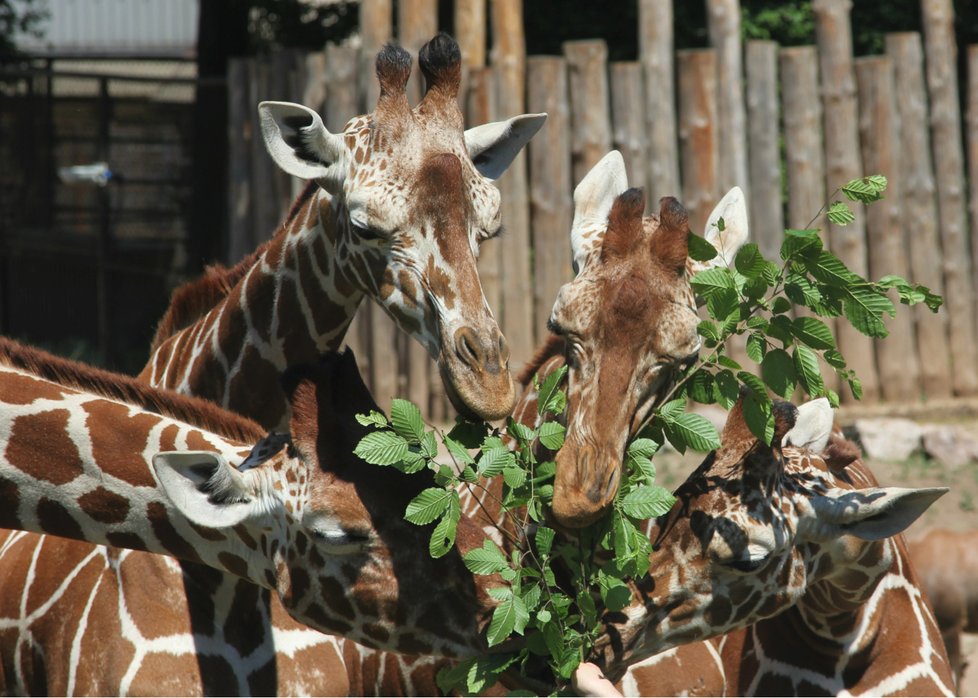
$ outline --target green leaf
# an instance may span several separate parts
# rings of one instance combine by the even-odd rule
[[[842,354],[836,350],[830,350],[823,353],[824,360],[831,366],[838,369],[844,369],[846,366],[846,362]]]
[[[761,371],[764,382],[778,395],[787,398],[794,392],[797,381],[793,361],[787,352],[781,349],[772,349],[765,356],[761,364]]]
[[[482,548],[473,549],[463,555],[463,561],[467,569],[474,574],[485,575],[497,573],[510,567],[506,557],[496,544],[489,539],[485,539]]]
[[[409,451],[408,444],[403,438],[392,432],[387,430],[369,433],[360,441],[354,451],[355,455],[368,463],[376,465],[390,465],[398,463],[406,457]]]
[[[766,346],[766,341],[762,335],[758,333],[751,333],[747,340],[746,347],[746,351],[749,358],[757,363],[761,363],[764,358]]]
[[[745,396],[743,404],[743,412],[745,420],[752,433],[766,444],[770,445],[774,435],[774,416],[771,402],[759,400],[757,393],[751,393]]]
[[[814,349],[823,350],[836,349],[836,344],[831,329],[822,321],[814,317],[802,316],[794,319],[791,328],[792,333],[796,338]]]
[[[841,201],[836,201],[831,204],[827,212],[827,218],[832,223],[841,226],[847,225],[855,221],[855,215],[846,203]]]
[[[544,447],[554,451],[558,450],[563,445],[565,436],[565,427],[561,424],[557,422],[545,422],[540,426],[539,437],[539,441]]]
[[[725,355],[720,355],[717,360],[718,364],[726,368],[734,370],[739,370],[743,367],[736,361],[729,357]]]
[[[823,246],[817,230],[789,230],[785,231],[786,235],[780,250],[780,255],[783,260],[805,258],[815,255],[821,251]]]
[[[753,279],[761,277],[765,269],[766,261],[755,243],[746,243],[740,248],[735,258],[735,267],[738,272],[748,279]]]
[[[420,440],[421,449],[424,455],[428,460],[432,460],[436,458],[438,454],[438,447],[436,437],[433,431],[425,431]]]
[[[478,473],[485,477],[492,477],[502,472],[503,468],[515,464],[515,456],[509,449],[501,445],[487,449],[483,449],[482,454],[478,460],[477,469]]]
[[[748,387],[755,398],[760,403],[770,405],[771,401],[764,384],[761,379],[754,375],[745,371],[739,371],[737,377],[742,383]]]
[[[558,411],[558,402],[562,402],[556,398],[568,369],[566,365],[561,367],[547,375],[540,384],[538,392],[537,409],[539,415],[542,416],[549,411],[553,413],[558,414],[563,411],[562,407]]]
[[[396,433],[407,441],[420,441],[425,432],[424,423],[419,408],[410,402],[396,397],[391,403],[391,423]]]
[[[796,374],[805,392],[812,396],[821,395],[824,390],[824,384],[819,370],[817,356],[813,350],[803,345],[796,345],[793,350],[793,358]]]
[[[460,509],[459,496],[456,491],[451,491],[452,497],[449,502],[447,512],[436,525],[432,533],[429,544],[429,553],[432,558],[437,559],[445,555],[453,548],[456,536],[457,525],[460,518]]]
[[[784,314],[791,310],[792,306],[788,299],[778,296],[773,300],[771,309],[773,314]]]
[[[823,251],[815,258],[806,262],[805,266],[809,273],[817,280],[834,287],[841,288],[847,288],[852,284],[862,281],[858,276],[854,274],[831,252]]]
[[[622,510],[628,515],[638,519],[655,518],[669,511],[675,502],[675,498],[669,491],[662,487],[645,485],[637,488],[628,494],[622,499],[621,506]]]
[[[689,396],[696,402],[703,404],[709,404],[715,402],[714,393],[714,379],[712,374],[705,370],[701,369],[693,373],[690,377],[686,386]]]
[[[733,278],[729,270],[721,267],[722,268],[714,268],[699,272],[693,276],[690,283],[695,292],[706,300],[718,293],[728,291],[735,291],[735,286]]]
[[[892,303],[884,294],[875,292],[866,285],[854,286],[847,289],[849,297],[843,304],[844,314],[851,324],[859,331],[868,336],[876,338],[883,338],[887,336],[888,332],[881,319],[884,314],[895,315],[895,310]]]
[[[887,179],[882,175],[870,175],[849,182],[841,188],[842,192],[849,200],[861,202],[865,204],[874,202],[883,198],[882,194],[885,190],[887,185]]]
[[[444,443],[449,453],[457,463],[468,465],[472,465],[476,462],[464,445],[447,435],[444,439]]]
[[[713,342],[718,342],[721,338],[717,325],[713,322],[708,320],[703,320],[698,324],[697,329],[698,334],[704,338]]]
[[[530,442],[534,437],[534,430],[530,427],[518,422],[511,418],[507,419],[507,433],[519,442],[524,445]]]
[[[632,597],[630,589],[625,582],[618,578],[608,575],[599,573],[598,580],[599,586],[599,590],[602,600],[608,611],[613,612],[617,612],[625,608],[630,602]]]
[[[526,471],[519,467],[507,467],[502,470],[502,474],[505,482],[510,488],[517,488],[523,485],[526,480]]]
[[[376,410],[372,410],[368,413],[357,414],[356,419],[362,426],[374,426],[380,428],[385,428],[388,424],[386,416],[382,413]]]
[[[736,401],[739,394],[739,383],[731,371],[726,369],[717,373],[714,377],[714,397],[717,403],[729,410]]]
[[[816,286],[806,277],[800,274],[794,273],[790,273],[786,278],[784,290],[786,295],[793,303],[811,308],[815,307],[822,301],[822,297]]]
[[[457,497],[457,493],[443,488],[426,488],[409,502],[406,508],[404,517],[407,521],[419,525],[425,525],[430,523],[440,516],[448,507],[453,495]]]
[[[507,599],[494,609],[487,634],[488,645],[492,647],[506,640],[515,631],[521,634],[530,617],[521,598],[511,593]]]
[[[710,315],[713,319],[722,321],[727,319],[734,315],[739,310],[740,304],[740,299],[736,290],[730,289],[726,289],[712,294],[707,300],[707,309]]]
[[[467,449],[476,449],[480,447],[489,430],[489,426],[483,422],[474,422],[466,420],[461,417],[457,417],[455,424],[448,434],[448,436]]]
[[[664,421],[667,437],[675,446],[678,440],[698,451],[707,452],[720,447],[719,436],[713,424],[703,416],[692,413],[683,413]]]
[[[704,238],[690,232],[688,236],[688,256],[695,261],[705,262],[714,259],[718,254],[717,249],[709,242]]]
[[[544,557],[550,554],[555,536],[554,530],[544,526],[539,526],[536,531],[535,536],[535,540],[538,553]]]

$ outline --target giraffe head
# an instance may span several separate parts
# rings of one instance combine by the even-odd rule
[[[351,351],[342,355],[328,354],[318,366],[292,369],[282,378],[292,403],[292,441],[287,450],[261,462],[254,449],[247,465],[232,466],[221,454],[204,451],[159,453],[153,460],[158,478],[172,504],[209,539],[220,537],[241,539],[247,554],[223,557],[220,561],[228,570],[278,592],[287,611],[298,620],[320,631],[344,636],[368,646],[414,654],[463,655],[484,650],[483,630],[495,603],[488,595],[486,582],[467,571],[459,554],[482,544],[482,532],[464,517],[458,524],[457,549],[435,561],[427,553],[430,532],[404,521],[400,513],[423,486],[419,478],[365,464],[351,453],[366,429],[355,421],[354,414],[377,409],[359,375]],[[449,597],[432,589],[432,579],[438,579],[438,588],[452,590]]]
[[[688,218],[684,207],[672,197],[662,198],[658,216],[643,217],[644,199],[641,190],[628,189],[623,160],[618,151],[612,151],[590,171],[574,191],[575,216],[572,228],[572,244],[578,276],[560,289],[549,322],[550,330],[564,339],[568,376],[567,439],[556,457],[557,469],[552,510],[557,521],[567,527],[585,527],[603,514],[617,493],[626,444],[635,435],[652,408],[672,385],[676,369],[695,358],[700,346],[695,299],[689,283],[691,262],[688,258]],[[715,225],[707,225],[707,237],[719,251],[718,261],[731,259],[748,234],[742,193],[736,187],[721,201],[710,220],[724,216],[726,225],[721,238]]]
[[[731,411],[721,437],[722,445],[676,490],[677,504],[651,528],[654,551],[650,557],[650,575],[637,583],[633,604],[624,611],[622,626],[601,640],[598,652],[604,659],[631,662],[681,644],[704,640],[779,614],[822,585],[813,602],[836,612],[850,610],[866,600],[890,567],[889,549],[878,542],[901,532],[912,523],[948,488],[910,489],[861,485],[845,468],[859,454],[840,460],[826,444],[832,436],[833,413],[826,399],[820,398],[796,408],[787,402],[775,402],[775,431],[771,447],[754,437],[745,420],[742,399]]]
[[[480,244],[501,232],[500,193],[493,183],[544,122],[546,114],[525,115],[465,130],[456,98],[459,87],[461,58],[458,46],[447,34],[439,34],[420,50],[419,61],[427,86],[424,97],[412,110],[404,89],[411,71],[411,56],[403,49],[389,45],[378,54],[376,67],[381,92],[374,113],[350,120],[341,134],[328,133],[318,113],[296,104],[263,101],[259,108],[264,139],[273,159],[288,173],[315,181],[333,197],[331,212],[335,212],[335,248],[347,277],[343,282],[376,300],[402,329],[423,344],[438,365],[449,396],[460,411],[491,420],[510,414],[516,393],[508,369],[509,350],[483,294],[476,263]]]

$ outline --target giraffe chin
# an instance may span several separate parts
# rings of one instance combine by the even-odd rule
[[[618,491],[621,472],[621,459],[595,457],[595,450],[586,446],[576,448],[566,443],[556,456],[556,472],[551,510],[555,521],[564,528],[577,529],[586,527],[597,521],[609,510]]]
[[[461,416],[469,419],[491,421],[502,419],[510,415],[516,401],[515,385],[508,370],[504,369],[494,373],[482,371],[476,372],[463,365],[448,366],[445,361],[438,361],[439,370],[446,393],[453,406]]]

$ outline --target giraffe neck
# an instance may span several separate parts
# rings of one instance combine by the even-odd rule
[[[289,409],[277,379],[287,367],[314,361],[324,352],[338,349],[363,297],[363,283],[372,278],[360,256],[337,244],[348,223],[344,204],[318,188],[298,206],[275,236],[243,268],[214,272],[231,286],[218,300],[207,294],[220,279],[208,278],[189,284],[182,294],[189,297],[198,291],[204,296],[196,305],[209,307],[197,319],[167,337],[157,337],[153,353],[139,377],[143,382],[208,399],[236,412],[250,416],[267,428],[285,428]]]
[[[177,420],[134,409],[128,405],[60,386],[9,366],[0,367],[0,471],[0,489],[5,506],[0,511],[0,526],[173,556],[262,581],[274,571],[252,553],[242,540],[222,536],[222,541],[187,522],[160,491],[150,461],[153,454],[181,447],[219,452],[234,463],[245,457],[249,449]]]

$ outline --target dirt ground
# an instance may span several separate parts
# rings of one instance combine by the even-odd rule
[[[935,503],[908,531],[908,537],[915,537],[930,527],[939,527],[962,531],[978,529],[978,463],[957,467],[950,467],[919,456],[904,462],[886,462],[870,459],[867,462],[882,485],[915,487],[934,486],[947,486],[951,491]],[[703,458],[702,454],[688,453],[684,457],[674,452],[657,454],[655,461],[658,483],[674,490]],[[965,671],[959,695],[978,696],[978,635],[965,634],[963,647],[970,669]],[[966,412],[950,413],[943,411],[933,414],[915,414],[911,417],[921,423],[927,422],[954,423],[963,425],[973,433],[978,435],[978,414],[970,408]],[[851,412],[840,415],[840,421],[845,427],[857,416],[866,416]]]

